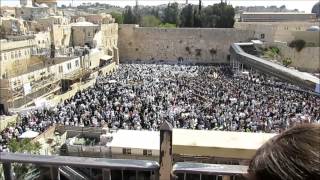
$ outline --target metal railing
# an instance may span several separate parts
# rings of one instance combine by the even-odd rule
[[[160,166],[157,161],[143,160],[121,159],[95,158],[64,156],[50,156],[26,154],[14,153],[8,153],[2,152],[0,155],[0,161],[3,165],[5,180],[12,180],[12,169],[11,164],[13,163],[34,164],[41,167],[50,167],[51,179],[59,179],[61,175],[68,179],[76,179],[79,174],[83,177],[91,177],[92,175],[90,169],[99,169],[104,180],[123,179],[141,179],[159,180],[159,172]],[[171,174],[173,175],[172,179],[183,180],[193,179],[194,180],[198,179],[200,180],[208,178],[212,179],[231,180],[240,180],[242,176],[247,173],[247,166],[235,165],[212,164],[181,162],[177,162],[173,167]],[[90,170],[83,171],[84,167],[85,168]]]

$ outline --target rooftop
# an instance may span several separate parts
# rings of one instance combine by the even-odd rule
[[[99,26],[90,22],[77,22],[72,24],[70,24],[74,27],[79,27],[88,26],[92,26],[94,27]]]
[[[244,12],[241,14],[278,14],[280,15],[285,14],[289,14],[293,15],[297,14],[306,15],[312,15],[316,13],[312,13],[298,12]]]

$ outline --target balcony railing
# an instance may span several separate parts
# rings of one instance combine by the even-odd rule
[[[3,165],[5,180],[13,180],[11,163],[18,163],[33,164],[44,167],[50,167],[51,179],[58,179],[62,176],[67,177],[74,177],[80,174],[82,178],[84,174],[90,173],[90,168],[100,169],[104,180],[123,179],[141,179],[140,176],[144,179],[157,180],[159,179],[159,173],[160,165],[155,161],[144,160],[120,159],[94,158],[81,157],[63,156],[51,156],[37,155],[13,153],[8,153],[2,152],[0,155],[0,161]],[[173,179],[184,180],[192,179],[193,180],[200,179],[198,180],[205,179],[238,180],[242,179],[242,175],[246,173],[247,169],[247,166],[235,165],[209,164],[197,163],[178,162],[173,167],[172,171]]]

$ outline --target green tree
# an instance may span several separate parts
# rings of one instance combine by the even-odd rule
[[[213,6],[208,6],[204,8],[203,8],[201,12],[201,16],[202,26],[203,27],[213,28],[216,27],[217,21],[218,21],[220,17],[218,16],[216,11],[218,10],[215,11]]]
[[[160,25],[161,23],[160,19],[157,18],[157,17],[150,15],[146,15],[148,16],[143,16],[141,23],[141,26],[146,27],[156,27]]]
[[[8,145],[10,152],[17,153],[25,153],[38,154],[40,153],[41,145],[39,142],[34,143],[32,142],[28,139],[24,139],[20,140],[20,141],[16,139],[13,139],[9,141]],[[38,178],[40,173],[39,173],[38,169],[31,165],[25,164],[20,164],[17,163],[13,164],[13,169],[15,173],[15,178],[18,179],[36,179]]]
[[[228,5],[225,3],[220,3],[218,4],[214,4],[212,8],[213,8],[213,14],[217,16],[215,28],[233,28],[235,22],[234,18],[235,14],[234,8],[230,5]]]
[[[136,19],[131,7],[132,6],[127,6],[125,9],[124,13],[123,14],[123,23],[126,24],[136,24]]]
[[[193,9],[193,5],[189,4],[183,8],[180,14],[180,27],[193,27],[194,25],[194,18]]]
[[[116,12],[111,12],[112,17],[115,18],[115,22],[119,24],[123,24],[124,18],[123,19],[123,14]]]
[[[174,2],[176,3],[169,3],[167,7],[165,8],[164,13],[164,19],[163,23],[167,23],[174,24],[178,25],[179,23],[179,12],[178,3]]]

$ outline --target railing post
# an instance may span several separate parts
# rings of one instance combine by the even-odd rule
[[[171,180],[172,178],[171,174],[173,162],[172,145],[172,125],[168,122],[165,120],[160,127],[160,161],[159,159],[160,165],[159,176],[159,180]]]
[[[58,171],[58,167],[54,166],[51,166],[50,168],[50,172],[51,180],[56,180],[61,179],[57,176],[59,175]]]
[[[13,179],[12,174],[12,170],[11,163],[3,163],[3,168],[5,180],[12,180]]]

